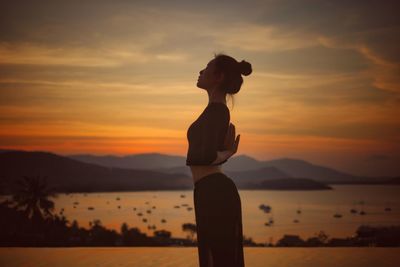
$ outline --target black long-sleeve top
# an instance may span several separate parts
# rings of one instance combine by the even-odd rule
[[[187,131],[187,137],[189,145],[188,148],[186,161],[186,165],[220,165],[226,162],[226,160],[216,164],[210,164],[215,161],[217,157],[217,151],[221,151],[224,150],[223,144],[229,126],[230,118],[230,113],[228,108],[224,103],[218,102],[210,102],[197,119],[190,126]]]

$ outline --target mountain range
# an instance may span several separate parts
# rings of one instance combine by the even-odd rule
[[[282,158],[265,161],[261,161],[245,155],[238,155],[230,158],[226,163],[222,165],[222,170],[227,174],[231,174],[233,179],[259,179],[282,178],[293,177],[309,178],[320,182],[332,184],[349,183],[374,183],[387,182],[395,177],[367,177],[355,175],[311,163],[300,159]],[[181,156],[171,155],[156,153],[147,153],[145,154],[137,154],[118,157],[120,156],[107,155],[103,156],[83,154],[68,155],[68,157],[84,162],[98,164],[103,166],[133,169],[155,170],[167,173],[184,173],[191,176],[190,168],[185,165],[185,157]]]
[[[193,183],[189,167],[185,165],[185,157],[155,153],[129,155],[120,157],[112,155],[101,156],[85,154],[71,155],[59,155],[50,152],[40,151],[6,150],[2,149],[0,153],[0,167],[2,171],[0,175],[0,192],[6,193],[13,189],[16,180],[24,176],[40,175],[46,177],[50,185],[60,191],[66,192],[123,191],[156,190],[172,190],[193,189]],[[345,183],[349,184],[360,183],[371,183],[375,184],[386,183],[399,184],[399,177],[360,177],[297,159],[284,158],[267,161],[260,161],[245,155],[237,155],[229,159],[222,167],[223,172],[233,180],[239,189],[245,189],[320,190],[331,189],[328,184]]]

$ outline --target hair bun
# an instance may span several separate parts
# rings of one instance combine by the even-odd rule
[[[244,60],[243,59],[240,63],[239,61],[239,69],[242,75],[248,76],[249,75],[252,73],[252,68],[251,64]]]

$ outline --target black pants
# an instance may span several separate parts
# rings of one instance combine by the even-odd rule
[[[239,194],[235,184],[229,177],[222,173],[217,172],[208,175],[197,181],[194,186],[194,202],[197,231],[198,251],[200,267],[244,267],[243,241],[242,226],[241,202]]]

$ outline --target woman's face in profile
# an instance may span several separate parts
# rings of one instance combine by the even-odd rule
[[[208,89],[213,87],[217,84],[218,80],[218,75],[214,73],[215,69],[215,63],[214,59],[209,62],[208,63],[205,69],[204,69],[199,72],[200,74],[197,83],[197,87],[205,89]]]

